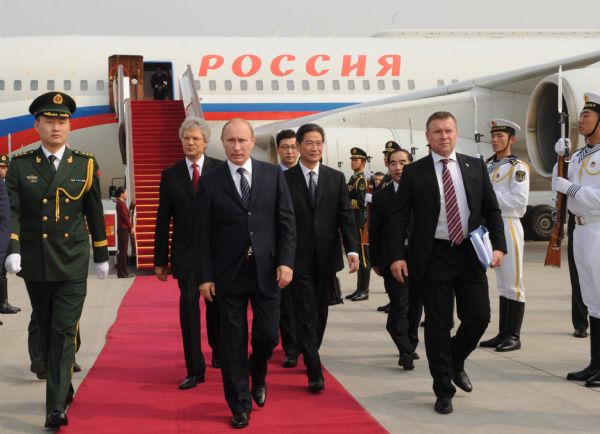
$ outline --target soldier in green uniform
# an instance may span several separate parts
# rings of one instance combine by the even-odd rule
[[[108,254],[99,183],[99,169],[93,155],[70,149],[66,144],[70,128],[70,118],[77,106],[70,96],[60,92],[50,92],[35,98],[28,111],[35,116],[34,127],[40,137],[41,145],[38,149],[15,155],[9,169],[6,181],[10,198],[11,219],[9,251],[5,263],[8,272],[17,274],[24,279],[38,326],[44,359],[47,367],[45,427],[56,429],[68,424],[65,407],[73,400],[72,373],[75,351],[77,330],[86,294],[90,247],[88,229],[93,241],[93,255],[98,278],[105,278],[108,273]]]
[[[369,299],[369,287],[371,266],[369,257],[368,232],[365,232],[364,227],[367,220],[367,211],[366,196],[368,192],[368,182],[364,174],[364,170],[367,159],[367,153],[363,150],[354,146],[351,150],[351,166],[354,172],[348,183],[349,196],[351,200],[351,205],[354,211],[355,222],[361,244],[359,254],[359,267],[357,275],[357,287],[355,292],[345,297],[353,301],[362,301]]]

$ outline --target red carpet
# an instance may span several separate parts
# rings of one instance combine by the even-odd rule
[[[230,413],[224,399],[220,371],[208,366],[206,373],[206,382],[191,390],[179,391],[176,387],[186,374],[179,327],[178,304],[179,292],[176,281],[158,282],[154,276],[137,277],[122,303],[115,323],[109,331],[106,345],[76,393],[74,402],[68,412],[70,425],[60,431],[67,433],[206,433],[232,432],[229,425]],[[378,433],[387,431],[325,370],[326,390],[320,396],[307,393],[307,381],[303,366],[293,369],[281,368],[283,353],[281,348],[277,348],[269,366],[267,404],[261,409],[254,404],[249,427],[243,432],[280,433]],[[209,365],[211,357],[203,323],[203,351]]]

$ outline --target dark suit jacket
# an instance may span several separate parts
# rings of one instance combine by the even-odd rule
[[[299,163],[285,172],[285,176],[292,196],[296,218],[297,238],[295,268],[295,273],[306,273],[310,271],[311,263],[316,250],[318,268],[322,274],[331,274],[341,270],[344,266],[341,248],[340,233],[346,252],[358,252],[359,242],[354,221],[354,216],[350,203],[347,185],[343,173],[320,164],[316,197],[316,204],[314,210],[310,203],[306,181]]]
[[[267,294],[279,291],[276,281],[276,266],[285,265],[293,268],[296,242],[295,219],[289,191],[282,172],[279,166],[252,159],[252,179],[249,209],[244,208],[227,163],[210,172],[201,181],[196,205],[197,215],[198,251],[197,266],[199,283],[208,282],[215,282],[217,295],[226,294],[245,259],[249,246],[252,246],[260,291]]]
[[[372,202],[369,226],[369,250],[372,266],[380,267],[382,271],[390,265],[391,251],[391,247],[392,240],[390,236],[390,225],[393,209],[396,199],[393,182],[385,187],[376,191],[372,197]],[[404,245],[404,241],[394,240],[393,242]]]
[[[392,236],[394,240],[405,240],[411,209],[414,214],[414,228],[409,240],[409,275],[416,281],[421,280],[425,272],[433,246],[435,232],[440,212],[440,193],[432,156],[429,155],[404,168],[392,217]],[[501,214],[484,162],[480,159],[456,153],[464,185],[470,213],[468,228],[469,232],[481,225],[487,225],[494,250],[506,251],[506,245]],[[405,259],[405,253],[401,243],[392,243],[392,260]]]
[[[160,184],[160,198],[156,221],[154,260],[155,266],[168,266],[169,226],[172,219],[173,225],[173,231],[171,253],[172,274],[176,278],[186,278],[195,276],[196,257],[195,234],[196,227],[195,216],[195,203],[196,197],[185,158],[173,166],[163,171]],[[219,165],[223,164],[223,161],[206,156],[201,172],[200,184],[202,184],[204,175]]]

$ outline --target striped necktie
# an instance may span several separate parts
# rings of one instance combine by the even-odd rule
[[[464,238],[456,194],[454,186],[448,165],[449,159],[442,159],[443,167],[442,174],[446,211],[449,239],[454,245],[458,245],[462,242]]]
[[[250,187],[248,181],[245,176],[246,170],[240,167],[236,170],[240,175],[240,185],[241,197],[243,205],[247,209],[249,205],[250,191]]]

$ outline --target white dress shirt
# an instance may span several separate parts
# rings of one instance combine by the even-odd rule
[[[318,186],[318,178],[320,165],[318,162],[317,165],[314,169],[310,169],[308,168],[300,162],[297,164],[299,164],[304,175],[307,187],[309,186],[310,176],[310,171],[314,172],[313,178],[316,186]]]
[[[185,158],[190,178],[191,179],[193,179],[193,166],[191,166],[195,163],[187,157]],[[195,162],[198,166],[199,173],[201,174],[204,162],[205,161],[204,154],[202,154],[199,160]]]
[[[227,160],[227,164],[229,168],[231,175],[237,190],[241,198],[240,175],[237,171],[242,166],[246,171],[245,175],[244,175],[248,182],[249,187],[252,188],[252,162],[251,158],[247,158],[249,159],[241,166],[236,165],[229,160]]]
[[[449,157],[448,168],[450,172],[454,186],[461,222],[464,237],[467,238],[468,223],[470,212],[468,205],[467,199],[459,164],[458,163],[455,150]],[[449,240],[445,200],[442,173],[444,163],[441,161],[446,158],[433,152],[431,154],[433,158],[434,166],[439,188],[440,196],[440,212],[435,234],[435,239],[440,239]]]
[[[395,192],[397,192],[399,185],[399,183],[395,181],[393,181],[394,189]]]
[[[62,159],[65,151],[66,145],[63,145],[57,152],[53,154],[42,145],[42,151],[47,159],[50,155],[54,155],[56,158],[55,162],[54,160],[54,165],[57,170],[58,168]]]

